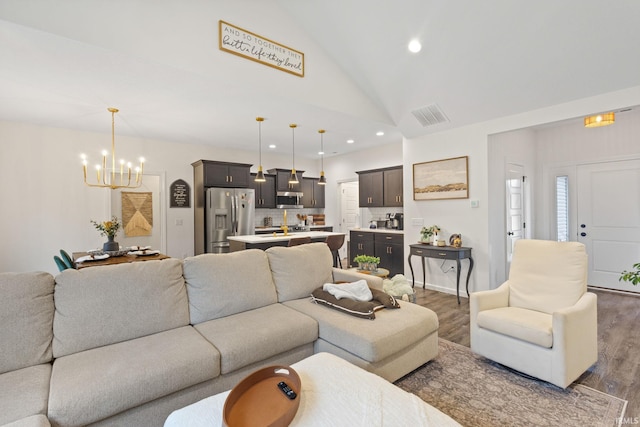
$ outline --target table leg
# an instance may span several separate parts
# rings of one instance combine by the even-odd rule
[[[469,257],[469,268],[467,276],[466,285],[466,290],[468,298],[469,296],[469,291],[468,287],[469,283],[470,275],[473,269],[474,263],[474,261],[472,257]]]
[[[412,254],[410,253],[408,257],[408,262],[412,276],[412,288],[416,287],[415,286],[415,278],[413,269],[411,261]]]
[[[457,268],[456,273],[457,273],[456,286],[456,291],[458,304],[460,304],[459,289],[460,272],[461,268],[460,261],[459,259],[456,259]]]
[[[425,261],[425,257],[421,257],[422,262],[423,276],[423,289],[426,289],[426,272]]]

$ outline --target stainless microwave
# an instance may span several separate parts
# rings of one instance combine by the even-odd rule
[[[304,207],[302,204],[302,200],[303,192],[290,192],[292,191],[282,192],[281,191],[276,193],[276,207],[282,209],[300,209]]]

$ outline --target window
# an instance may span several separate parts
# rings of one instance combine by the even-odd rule
[[[568,176],[556,176],[556,219],[557,241],[562,242],[569,241],[569,205],[568,182]]]

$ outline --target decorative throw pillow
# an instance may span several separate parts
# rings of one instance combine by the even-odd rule
[[[338,299],[330,293],[325,291],[321,287],[314,290],[311,295],[313,302],[327,306],[350,315],[371,320],[375,319],[375,311],[384,308],[400,308],[399,303],[391,296],[381,291],[375,289],[371,289],[373,296],[372,301],[362,302],[344,298]]]

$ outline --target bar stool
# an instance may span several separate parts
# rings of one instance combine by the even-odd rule
[[[308,237],[303,237],[291,238],[288,243],[288,247],[295,246],[303,244],[311,243],[311,238],[307,236]]]
[[[333,255],[333,266],[336,267],[339,265],[341,269],[343,268],[341,262],[339,253],[339,249],[343,246],[345,237],[344,233],[339,235],[331,235],[326,237],[325,243],[327,244]]]

